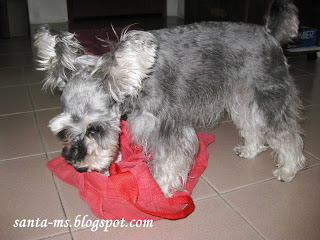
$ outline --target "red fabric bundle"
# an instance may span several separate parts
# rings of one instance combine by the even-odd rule
[[[207,145],[214,141],[214,134],[199,133],[198,137],[200,144],[200,148],[196,158],[195,164],[190,171],[184,191],[175,192],[172,198],[166,198],[152,176],[147,166],[145,157],[142,153],[141,147],[132,144],[130,134],[126,128],[126,122],[122,121],[120,139],[120,147],[122,156],[122,160],[118,163],[112,163],[110,167],[110,177],[106,176],[97,172],[91,172],[79,173],[60,156],[48,162],[47,167],[58,177],[67,183],[79,188],[79,195],[89,206],[94,214],[100,218],[116,220],[124,218],[127,222],[136,219],[147,219],[158,220],[163,218],[172,219],[184,218],[194,210],[194,204],[190,196],[194,187],[200,176],[207,167],[208,152],[206,150]]]

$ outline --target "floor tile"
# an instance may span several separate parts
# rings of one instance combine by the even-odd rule
[[[320,73],[320,68],[319,59],[315,61],[307,61],[307,60],[299,62],[296,64],[294,64],[294,67],[300,70],[307,72],[311,74],[315,74],[319,75]]]
[[[202,240],[210,239],[260,239],[258,234],[232,209],[219,197],[214,197],[209,199],[203,200],[196,202],[196,208],[194,212],[186,218],[177,221],[161,220],[153,223],[153,227],[145,228],[132,228],[128,227],[120,228],[109,228],[109,232],[104,232],[102,228],[95,232],[93,232],[89,229],[73,232],[74,240],[89,239],[102,239],[106,238],[115,239],[155,239],[204,239]]]
[[[81,228],[81,226],[77,227],[74,226],[75,219],[80,219],[81,221],[85,215],[87,220],[88,219],[89,219],[93,221],[98,219],[92,212],[91,210],[85,201],[81,199],[81,198],[78,193],[78,189],[73,186],[66,183],[56,177],[54,177],[57,184],[57,185],[63,206],[66,213],[67,219],[69,219],[72,226],[71,229],[76,229]]]
[[[27,66],[36,66],[36,61],[35,63],[33,54],[28,52],[29,53],[16,53],[4,54],[0,54],[0,68],[8,67]]]
[[[25,114],[20,114],[5,116],[0,117],[0,130],[1,134],[0,141],[0,159],[6,159],[32,155],[36,154],[40,154],[44,152],[39,135],[36,125],[36,122],[33,113],[23,113]]]
[[[45,155],[0,162],[0,180],[1,184],[0,193],[0,209],[1,214],[0,225],[0,239],[33,239],[70,231],[68,228],[50,226],[41,228],[42,227],[25,228],[13,227],[17,219],[20,221],[27,220],[35,220],[53,222],[54,220],[65,219],[56,188],[51,174],[44,164],[46,164]]]
[[[296,76],[301,76],[310,75],[310,73],[297,68],[293,66],[290,66],[289,69],[290,74],[295,77]]]
[[[320,231],[319,225],[320,217],[320,165],[306,170],[297,175],[292,183],[282,183],[276,180],[269,181],[240,190],[223,195],[224,198],[249,222],[267,239],[319,239]]]
[[[51,92],[50,90],[46,91],[42,90],[42,84],[34,84],[28,86],[29,88],[30,93],[33,105],[35,110],[47,109],[51,108],[60,107],[61,105],[60,100],[61,92],[57,91]]]
[[[311,76],[307,76],[295,77],[295,81],[302,97],[311,103],[311,105],[320,104],[320,75],[309,75]]]
[[[304,140],[305,142],[305,151],[309,153],[313,156],[320,160],[320,150],[319,146],[320,134],[320,106],[313,106],[315,107],[310,107],[305,109],[305,120],[303,124],[303,128],[306,136]]]
[[[18,87],[0,88],[0,115],[7,114],[22,112],[32,111],[33,110],[28,91],[26,86],[16,86]]]
[[[29,53],[32,51],[32,47],[31,45],[32,43],[29,36],[27,37],[23,37],[7,39],[0,39],[0,54],[10,54],[14,53],[18,54],[25,53]]]
[[[77,216],[81,215],[81,217],[88,215],[88,219],[94,220],[98,219],[91,211],[87,204],[82,200],[78,194],[78,189],[64,182],[58,178],[56,178],[56,182],[58,187],[62,202],[68,218],[73,223]],[[202,178],[200,178],[192,193],[192,197],[194,201],[198,201],[198,200],[218,195],[217,192],[212,189],[209,184],[205,182]],[[60,151],[56,153],[52,153],[48,154],[49,160],[50,160],[60,155]],[[79,229],[77,228],[71,228],[74,229]]]
[[[20,61],[21,66],[33,67],[37,67],[37,65],[38,65],[34,56],[33,53],[23,53],[25,54],[21,54],[21,63]]]
[[[192,197],[194,201],[198,201],[198,200],[210,197],[215,196],[218,194],[202,177],[200,177],[198,182],[194,188],[192,193]]]
[[[61,151],[62,149],[62,145],[60,141],[58,139],[51,131],[48,126],[50,120],[54,117],[61,113],[63,111],[60,109],[50,109],[52,110],[36,111],[36,113],[37,119],[43,142],[44,145],[47,152]]]
[[[44,239],[48,240],[72,240],[72,237],[70,233],[64,233],[66,234],[57,235],[50,237]]]
[[[20,54],[16,53],[14,54],[4,54],[0,55],[0,68],[9,67],[15,67],[20,66],[22,65],[21,56]]]
[[[67,219],[69,219],[71,224],[74,223],[76,218],[81,219],[85,216],[87,215],[86,219],[89,219],[93,221],[98,219],[92,212],[88,206],[86,202],[81,199],[78,193],[78,189],[73,186],[66,183],[59,179],[58,177],[54,176],[57,186],[61,199],[64,209],[66,213]],[[60,155],[60,153],[49,153],[48,156],[50,160]],[[82,227],[76,227],[73,226],[70,228],[74,230]]]
[[[27,53],[31,53],[32,51],[32,49],[30,45],[19,45],[21,46],[13,45],[1,45],[0,43],[0,54],[11,54],[16,53],[14,54],[19,54],[23,53],[23,54]]]
[[[45,78],[45,73],[41,71],[36,70],[36,68],[32,67],[24,67],[24,69],[23,76],[25,80],[28,84],[41,83]]]
[[[26,82],[24,81],[23,74],[23,68],[21,67],[14,67],[12,68],[4,68],[0,69],[0,86],[1,88],[4,87],[20,85],[25,85]]]
[[[203,175],[203,178],[207,180],[216,191],[222,193],[243,187],[255,183],[267,180],[273,178],[272,171],[275,169],[273,161],[270,157],[270,150],[261,153],[253,159],[246,159],[238,157],[233,151],[233,147],[242,141],[238,134],[238,133],[231,121],[230,123],[222,123],[219,127],[213,130],[216,137],[215,142],[209,145],[208,148],[209,155],[208,166]],[[314,159],[309,156],[306,156],[308,162],[311,166],[318,163]]]

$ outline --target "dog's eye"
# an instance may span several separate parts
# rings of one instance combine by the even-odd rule
[[[69,134],[68,129],[64,129],[57,134],[57,135],[59,139],[63,141],[67,141],[68,137]]]
[[[103,131],[103,127],[98,125],[99,126],[89,125],[88,129],[87,127],[87,131],[86,135],[93,137],[94,137],[98,134],[99,134]]]

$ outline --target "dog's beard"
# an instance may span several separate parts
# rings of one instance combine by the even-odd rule
[[[109,145],[106,149],[102,148],[101,147],[94,139],[86,138],[85,143],[87,147],[87,154],[84,160],[84,164],[88,166],[88,171],[96,171],[100,172],[108,169],[110,164],[114,161],[118,154],[118,145],[116,144]]]

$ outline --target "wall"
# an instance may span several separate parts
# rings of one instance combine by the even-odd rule
[[[56,23],[66,22],[68,21],[67,6],[67,0],[28,0],[29,18],[30,24]],[[167,16],[175,16],[184,17],[184,0],[167,0]]]
[[[30,24],[56,23],[68,22],[67,4],[66,0],[28,0],[29,18]]]
[[[184,16],[184,0],[167,0],[167,16],[178,16],[183,18]]]

